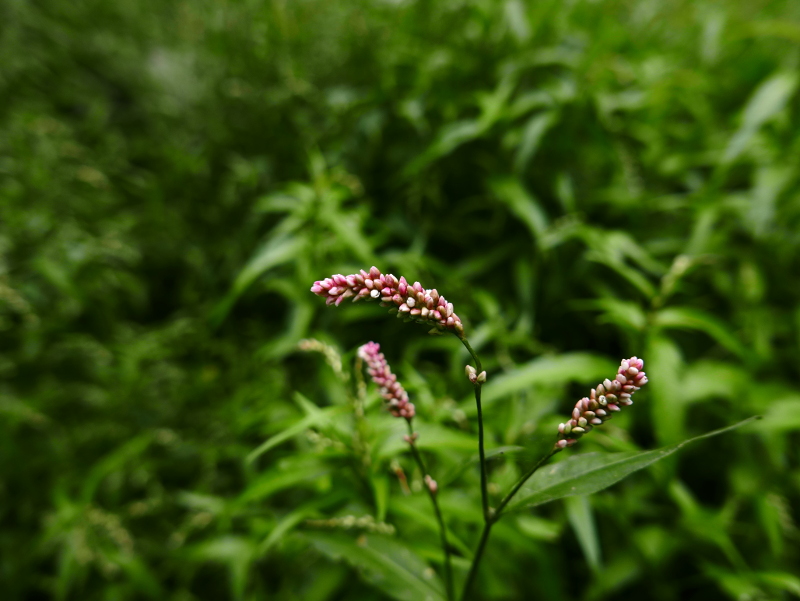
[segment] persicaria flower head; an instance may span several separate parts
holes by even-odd
[[[397,278],[391,274],[382,274],[378,268],[374,266],[368,272],[362,269],[358,274],[345,275],[337,274],[314,283],[310,291],[326,299],[326,304],[337,306],[347,298],[352,298],[354,302],[363,298],[369,300],[378,300],[382,306],[390,307],[390,311],[395,312],[399,318],[433,326],[429,333],[440,333],[449,330],[464,339],[463,323],[453,310],[453,305],[440,295],[436,289],[424,289],[420,283],[409,284],[404,277]]]
[[[614,413],[621,411],[622,407],[633,405],[632,395],[648,382],[644,369],[644,361],[634,356],[629,359],[622,360],[614,380],[607,379],[591,390],[590,396],[579,400],[574,407],[570,420],[559,425],[558,430],[559,439],[554,446],[558,451],[575,444],[580,437],[595,427],[610,419]]]
[[[375,342],[369,342],[358,348],[358,356],[362,358],[367,365],[367,370],[372,379],[380,388],[381,395],[386,402],[390,412],[396,417],[401,417],[411,420],[415,414],[415,406],[409,402],[407,393],[392,372],[384,356],[380,351],[380,345]]]

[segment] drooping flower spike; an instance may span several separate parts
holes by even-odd
[[[577,402],[573,411],[571,419],[565,423],[560,424],[558,428],[559,438],[555,445],[556,449],[560,450],[575,444],[580,437],[591,430],[594,426],[598,426],[612,417],[613,413],[621,411],[621,407],[632,405],[632,395],[648,382],[646,375],[643,369],[644,361],[634,356],[621,362],[618,372],[614,380],[607,379],[592,390],[589,397],[585,397]]]
[[[358,348],[358,354],[366,363],[368,372],[372,379],[380,388],[381,394],[387,403],[390,412],[396,417],[402,417],[409,420],[415,416],[415,406],[409,402],[407,393],[392,372],[384,356],[380,351],[380,344],[373,342],[369,342]]]
[[[424,289],[420,283],[409,284],[404,277],[397,278],[391,274],[382,274],[374,265],[369,272],[362,270],[357,274],[345,275],[337,274],[323,280],[315,282],[311,289],[313,293],[326,299],[326,304],[338,306],[344,299],[352,297],[354,302],[364,298],[368,300],[379,300],[382,306],[390,307],[390,312],[397,312],[397,316],[404,319],[434,326],[428,333],[436,334],[449,330],[464,339],[464,330],[461,320],[453,311],[453,305],[440,295],[436,289]]]

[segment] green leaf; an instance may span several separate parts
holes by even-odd
[[[420,422],[415,424],[415,429],[419,435],[419,439],[416,444],[418,448],[437,453],[449,453],[454,450],[461,451],[473,451],[476,447],[476,442],[473,436],[460,431],[433,424]],[[383,437],[383,443],[377,450],[377,458],[387,458],[409,449],[407,443],[403,440],[404,426],[396,418],[384,419],[374,421],[388,426]]]
[[[309,533],[304,534],[322,553],[333,559],[343,559],[351,565],[357,568],[365,580],[392,598],[401,601],[445,601],[444,587],[435,572],[409,548],[397,541],[388,537],[371,534],[365,534],[354,540],[348,536],[330,533]]]
[[[534,239],[538,243],[548,226],[547,216],[531,193],[525,188],[521,181],[515,178],[502,178],[492,181],[490,185],[493,194],[501,201],[508,206],[510,210],[528,229]]]
[[[647,338],[644,355],[647,359],[645,365],[649,381],[647,388],[652,405],[652,414],[661,416],[653,425],[657,443],[661,445],[671,444],[686,439],[687,433],[684,428],[687,402],[686,397],[675,394],[676,386],[685,389],[682,378],[685,371],[679,346],[669,337],[651,330]]]
[[[577,310],[597,310],[602,311],[602,315],[598,318],[598,323],[614,324],[621,329],[626,327],[635,332],[642,332],[647,327],[647,317],[644,311],[638,303],[628,301],[624,301],[609,297],[600,299],[575,301],[569,305]]]
[[[513,394],[540,384],[559,385],[575,381],[580,382],[588,382],[601,381],[616,371],[616,364],[603,356],[587,353],[566,353],[561,355],[540,357],[509,372],[493,377],[483,386],[482,401],[484,407]],[[473,415],[476,411],[474,404],[463,407],[468,415]]]
[[[251,463],[261,455],[278,445],[310,428],[329,422],[331,418],[338,414],[348,411],[349,407],[340,405],[323,409],[320,409],[316,412],[308,415],[282,431],[268,439],[258,447],[246,456],[246,463]]]
[[[287,235],[277,237],[270,240],[259,250],[255,254],[240,272],[228,294],[214,309],[212,313],[212,323],[216,326],[222,323],[240,295],[257,279],[271,269],[279,265],[290,261],[295,258],[305,242],[301,236]]]
[[[246,538],[239,536],[223,536],[198,545],[191,550],[191,555],[200,560],[227,564],[229,569],[231,593],[234,599],[241,599],[244,595],[250,565],[256,554],[255,544]]]
[[[274,527],[260,545],[258,551],[258,556],[262,556],[268,552],[273,546],[281,540],[300,523],[307,518],[318,516],[323,509],[347,500],[348,495],[343,491],[338,491],[314,500],[298,508],[284,516]]]
[[[760,127],[782,110],[797,89],[798,83],[798,77],[796,73],[778,73],[762,83],[750,98],[744,110],[741,127],[731,139],[725,151],[721,161],[722,164],[729,164],[735,160],[747,146],[750,140]]]
[[[555,124],[557,117],[557,111],[547,111],[533,116],[527,123],[524,128],[522,135],[522,139],[514,160],[514,166],[515,172],[520,173],[522,172],[535,154],[545,133]]]
[[[599,541],[592,510],[587,497],[582,495],[569,497],[565,500],[567,515],[589,566],[596,572],[600,571],[601,554]]]
[[[727,324],[719,319],[700,310],[686,307],[671,307],[659,311],[655,317],[654,324],[663,328],[669,328],[692,329],[704,332],[713,338],[723,347],[745,360],[751,356],[750,352],[728,328]]]
[[[793,431],[800,431],[800,396],[795,395],[788,398],[783,399],[770,403],[768,408],[764,415],[764,419],[756,425],[754,429],[769,434]]]
[[[255,501],[262,501],[274,493],[294,486],[307,480],[313,480],[329,473],[332,468],[327,465],[312,459],[311,461],[290,462],[288,466],[275,468],[266,472],[253,481],[236,500],[236,504],[240,506]]]
[[[447,473],[444,477],[438,478],[440,485],[445,485],[455,480],[472,465],[477,464],[480,459],[479,453],[474,453],[467,461],[463,462]],[[502,446],[485,450],[485,457],[487,462],[496,457],[500,457],[508,453],[516,453],[526,451],[525,447],[509,445],[510,446]],[[473,446],[475,446],[475,442],[473,439]]]
[[[82,488],[82,499],[87,502],[91,501],[100,483],[111,473],[121,471],[127,464],[135,459],[139,460],[140,457],[152,442],[153,435],[148,432],[126,442],[94,465],[87,476]]]
[[[650,451],[618,453],[590,453],[574,456],[568,459],[544,468],[522,487],[518,495],[510,504],[510,510],[520,509],[537,506],[559,499],[576,495],[587,495],[605,489],[629,475],[669,456],[684,446],[697,441],[731,431],[761,418],[757,415],[736,424],[701,435],[673,445]]]

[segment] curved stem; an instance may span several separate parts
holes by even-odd
[[[494,518],[495,522],[499,518],[502,511],[528,479],[554,455],[561,450],[559,449],[553,449],[552,451],[543,457],[523,476],[520,479],[506,496],[502,499],[495,512]]]
[[[444,554],[444,563],[445,581],[447,596],[447,600],[453,600],[454,596],[452,572],[450,549],[447,537],[445,524],[439,507],[437,498],[435,493],[426,485],[425,487],[431,500],[438,523],[439,523],[441,542]],[[428,474],[422,458],[413,440],[409,444],[415,460],[422,473],[423,477]],[[411,419],[407,419],[409,432],[409,436],[413,436],[413,428]]]
[[[470,590],[477,573],[479,563],[488,540],[492,526],[494,522],[493,519],[485,522],[483,530],[465,582],[461,597],[462,601],[466,601]]]
[[[507,495],[502,500],[496,509],[485,523],[481,537],[467,577],[461,597],[462,601],[466,601],[473,582],[477,574],[478,566],[489,537],[492,525],[500,519],[503,510],[528,479],[550,459],[554,455],[561,449],[554,449],[543,457],[518,481]]]
[[[474,387],[478,421],[479,435],[479,450],[481,481],[481,494],[483,515],[485,522],[489,522],[491,518],[491,514],[488,499],[488,491],[487,472],[485,455],[484,428],[482,415],[481,394],[482,385],[478,382]],[[466,338],[459,338],[471,355],[476,364],[476,369],[478,373],[483,372],[481,361],[471,346]]]

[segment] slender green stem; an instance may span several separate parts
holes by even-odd
[[[528,479],[554,455],[561,450],[559,449],[553,449],[552,451],[544,456],[523,476],[520,479],[511,490],[501,501],[495,511],[494,518],[495,522],[499,518],[502,511]]]
[[[447,595],[447,599],[451,601],[455,599],[453,586],[453,582],[450,549],[447,537],[446,528],[439,506],[436,494],[427,485],[425,486],[431,500],[437,520],[439,524],[441,541],[444,553],[444,562],[445,582]],[[412,438],[409,444],[415,460],[424,477],[428,473],[422,458]],[[408,419],[409,436],[414,436],[413,428],[411,420]]]
[[[489,522],[491,518],[491,514],[488,497],[488,489],[487,472],[485,454],[485,448],[484,427],[482,415],[481,394],[482,385],[478,382],[474,387],[474,391],[477,410],[478,424],[480,469],[481,475],[481,494],[483,515],[485,522]],[[460,338],[461,341],[471,355],[476,364],[476,369],[479,374],[483,371],[481,361],[471,346],[466,338]]]
[[[540,459],[514,486],[509,493],[505,496],[489,518],[485,522],[482,534],[467,577],[462,593],[461,601],[466,601],[476,575],[481,558],[489,537],[492,525],[500,519],[503,510],[529,478],[548,461],[551,457],[557,453],[561,449],[554,449]]]
[[[470,590],[477,573],[479,563],[487,543],[494,520],[490,520],[485,522],[479,543],[472,561],[462,592],[461,600],[466,601]]]
[[[554,449],[537,462],[515,485],[512,489],[502,500],[496,509],[492,510],[489,505],[488,496],[487,473],[484,444],[484,430],[481,401],[481,383],[475,383],[475,394],[479,432],[479,450],[481,477],[481,491],[484,521],[484,527],[463,588],[461,597],[462,601],[466,601],[476,576],[481,559],[489,538],[492,526],[501,516],[502,511],[528,479],[554,455],[561,449]],[[474,350],[465,338],[461,338],[461,342],[469,352],[476,364],[476,369],[478,373],[483,371],[481,362]]]

